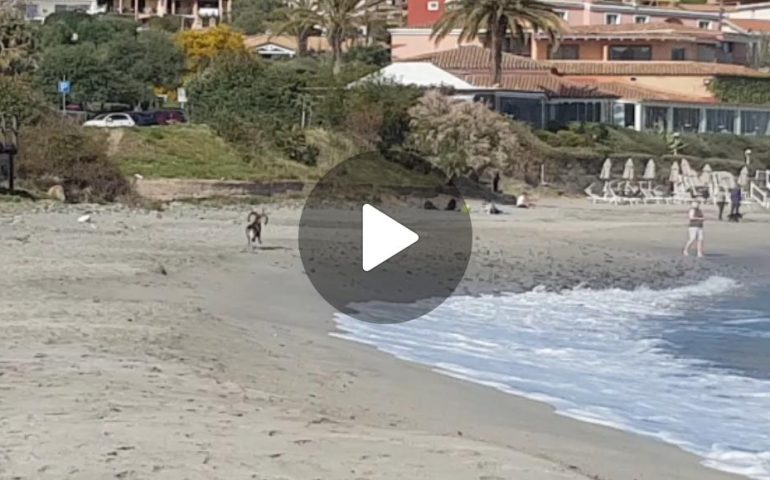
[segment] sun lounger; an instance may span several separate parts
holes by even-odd
[[[602,203],[609,203],[609,198],[595,194],[592,189],[594,184],[592,184],[584,190],[586,194],[588,199],[592,201],[593,204]]]

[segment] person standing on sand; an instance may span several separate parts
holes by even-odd
[[[696,201],[691,204],[691,208],[688,215],[689,219],[689,225],[688,232],[689,236],[688,241],[685,246],[683,252],[685,256],[689,256],[689,250],[695,242],[698,257],[703,257],[703,236],[704,216],[699,203]]]
[[[730,219],[737,222],[740,218],[740,208],[742,197],[742,192],[740,187],[736,186],[731,192],[731,206]]]
[[[718,208],[718,217],[719,221],[723,221],[723,214],[727,201],[726,195],[724,191],[720,189],[716,195],[716,199]]]
[[[494,193],[498,193],[500,192],[499,187],[500,179],[501,181],[500,173],[496,171],[493,178],[493,191]]]

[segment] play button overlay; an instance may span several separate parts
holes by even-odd
[[[369,204],[364,204],[362,210],[362,267],[364,271],[368,272],[418,241],[420,236]]]
[[[377,323],[400,323],[421,317],[441,305],[455,290],[463,278],[470,259],[473,238],[470,218],[461,192],[445,175],[420,158],[411,157],[387,158],[378,153],[367,153],[350,158],[336,165],[317,182],[304,204],[300,219],[299,248],[304,272],[318,293],[335,309],[362,321]]]

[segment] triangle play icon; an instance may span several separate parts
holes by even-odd
[[[397,254],[415,243],[419,240],[419,235],[369,204],[364,204],[362,210],[362,267],[365,272],[370,271]]]

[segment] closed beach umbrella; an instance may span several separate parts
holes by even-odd
[[[694,175],[692,168],[691,168],[689,163],[686,159],[682,159],[681,162],[681,176],[687,178],[693,177]]]
[[[737,180],[738,185],[743,188],[744,188],[748,187],[749,181],[749,171],[747,166],[743,166],[741,170]]]
[[[681,181],[680,169],[678,164],[674,161],[672,164],[669,178],[669,182],[673,183],[677,183]]]
[[[625,164],[624,170],[622,176],[623,179],[628,180],[633,180],[634,178],[634,164],[633,159],[629,158]]]
[[[612,161],[608,158],[604,161],[599,177],[602,180],[609,180],[611,177]]]
[[[646,165],[643,175],[643,179],[648,180],[654,180],[656,175],[656,167],[654,159],[649,159]]]
[[[702,170],[700,177],[700,181],[702,185],[706,186],[710,184],[711,183],[711,179],[712,169],[709,164],[705,164]]]

